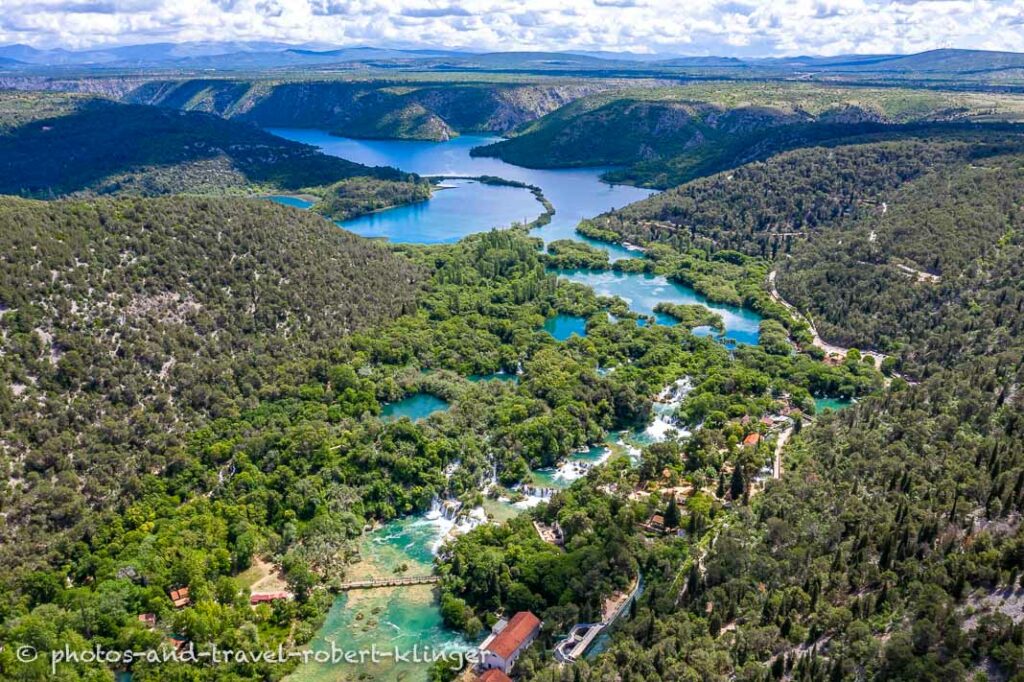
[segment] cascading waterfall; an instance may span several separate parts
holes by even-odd
[[[690,432],[680,427],[674,416],[676,411],[693,387],[690,377],[683,377],[667,387],[656,397],[654,405],[654,419],[644,432],[653,441],[659,441],[664,440],[670,431],[674,430],[683,436],[689,436]]]
[[[448,499],[443,502],[441,510],[442,517],[447,520],[454,521],[462,507],[462,503],[460,501],[452,499]]]
[[[555,493],[554,489],[546,487],[537,486],[529,484],[524,484],[520,487],[520,491],[525,495],[542,499],[549,499]]]

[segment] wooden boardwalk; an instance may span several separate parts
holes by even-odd
[[[344,583],[339,586],[339,590],[344,591],[366,589],[406,586],[436,583],[440,581],[440,576],[434,575],[427,576],[409,576],[356,581],[352,581]]]

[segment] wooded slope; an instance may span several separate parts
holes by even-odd
[[[342,335],[411,310],[420,285],[422,270],[382,246],[344,232],[318,216],[255,200],[169,198],[124,200],[39,202],[16,199],[0,199],[0,302],[2,337],[0,360],[0,416],[7,426],[0,449],[6,474],[2,506],[5,516],[2,564],[46,557],[10,555],[31,550],[33,537],[50,551],[59,550],[51,535],[75,527],[82,506],[111,504],[120,490],[134,486],[141,472],[158,470],[172,460],[181,435],[195,419],[232,414],[289,382],[288,362],[325,356]]]

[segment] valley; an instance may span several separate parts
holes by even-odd
[[[468,682],[481,672],[444,662],[316,662],[331,648],[473,652],[516,613],[529,612],[541,623],[509,672],[520,682],[1020,680],[1024,627],[1016,611],[1024,560],[1024,136],[1019,92],[971,85],[1017,63],[997,53],[933,54],[855,61],[643,60],[569,54],[272,50],[188,57],[140,48],[133,67],[115,50],[58,67],[1,64],[0,129],[0,309],[0,603],[0,679],[50,680],[48,656],[23,662],[13,652],[66,645],[112,649],[261,649],[293,652],[286,662],[67,662],[56,677],[67,682],[205,680]]]

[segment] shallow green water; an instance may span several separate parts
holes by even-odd
[[[300,197],[288,195],[273,195],[266,197],[266,198],[273,202],[288,206],[305,210],[311,208],[314,203]]]
[[[588,466],[593,466],[606,460],[610,454],[608,448],[602,445],[594,445],[583,451],[574,453],[560,466],[556,468],[541,469],[532,471],[532,478],[535,484],[543,487],[559,489],[567,488],[575,480],[585,475]]]
[[[450,406],[448,402],[436,396],[426,393],[416,393],[394,402],[383,405],[381,411],[381,418],[386,421],[394,421],[406,416],[413,421],[424,419],[435,412],[447,410]]]
[[[472,645],[443,625],[433,586],[423,585],[349,592],[336,599],[320,631],[310,646],[314,651],[331,652],[333,643],[335,650],[364,651],[376,647],[378,651],[412,651],[414,646],[423,652],[464,651]],[[396,520],[364,536],[360,541],[362,561],[352,566],[346,577],[349,581],[399,575],[425,575],[431,572],[435,546],[447,527],[445,521],[420,515]],[[293,682],[319,682],[366,679],[390,682],[423,682],[428,679],[429,664],[422,662],[397,662],[383,659],[378,663],[308,663],[288,678]],[[403,573],[395,570],[402,566],[407,567]]]
[[[814,398],[816,414],[820,414],[826,410],[838,411],[850,406],[854,402],[849,398]]]

